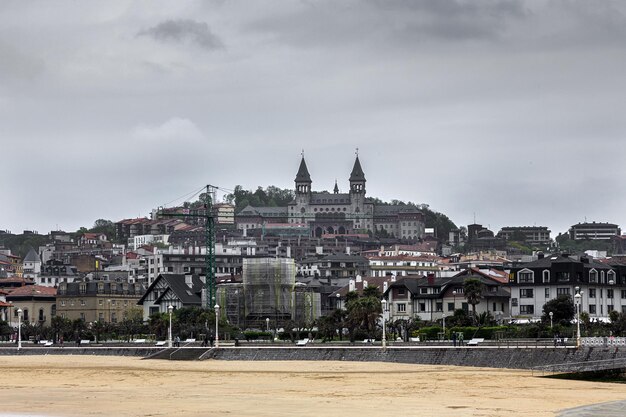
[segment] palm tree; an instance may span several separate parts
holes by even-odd
[[[476,319],[476,304],[479,304],[482,297],[483,285],[479,279],[475,278],[469,278],[464,281],[464,285],[463,289],[465,298],[466,298],[468,303],[472,305],[472,313],[475,321]]]

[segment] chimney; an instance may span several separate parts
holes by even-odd
[[[539,259],[543,259],[544,257],[544,253],[542,251],[538,251],[540,252],[537,252],[537,258]]]
[[[427,275],[428,285],[430,286],[434,285],[435,279],[435,275],[433,274],[429,274]]]
[[[388,281],[384,281],[383,284],[383,293],[385,293],[387,291],[388,287]]]
[[[391,276],[391,282],[396,282],[396,276],[395,274]]]
[[[356,275],[356,282],[362,282],[362,277],[360,275]]]
[[[365,280],[363,280],[363,289],[367,288],[368,284],[369,283]]]
[[[349,290],[350,292],[355,291],[356,287],[355,281],[354,279],[350,279],[349,282]]]
[[[185,283],[189,286],[187,287],[192,288],[193,284],[192,279],[192,275],[185,275]]]

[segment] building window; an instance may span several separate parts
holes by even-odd
[[[598,281],[598,275],[596,270],[595,269],[591,269],[589,273],[589,282],[592,283],[597,283]]]
[[[570,289],[568,288],[557,288],[557,296],[562,295],[570,295]]]
[[[612,313],[610,312],[614,311],[614,305],[610,304],[608,305],[607,306],[607,313]]]
[[[397,294],[400,295],[405,295],[406,293],[405,289],[403,286],[402,288],[398,288],[398,290]]]
[[[427,294],[427,288],[420,288],[420,294]]]
[[[520,314],[534,314],[534,305],[520,305]]]
[[[545,288],[545,299],[549,299],[550,297],[550,288]]]
[[[614,290],[612,289],[607,289],[607,298],[609,299],[613,299],[614,297]]]
[[[616,275],[614,271],[612,270],[611,270],[607,272],[607,278],[609,283],[611,283],[611,280],[614,284],[616,281]]]
[[[518,272],[518,283],[533,283],[534,279],[534,275],[532,271],[528,270],[523,270]]]
[[[98,315],[98,320],[99,322],[103,322],[104,320],[104,313],[100,312]]]
[[[80,319],[84,321],[85,319],[85,314],[81,312],[80,315]]]
[[[621,290],[621,297],[622,299],[626,299],[626,290]]]
[[[569,272],[557,272],[556,275],[557,281],[562,282],[567,282],[570,280],[570,276]]]
[[[542,274],[543,278],[543,282],[546,283],[550,282],[550,271],[548,270],[544,270]]]
[[[520,298],[533,298],[533,289],[520,289]]]
[[[62,305],[60,306],[66,306],[66,302],[65,300],[61,300],[60,304]],[[625,298],[626,298],[626,297],[622,297]],[[623,292],[624,294],[624,291]]]
[[[80,304],[81,306],[85,306],[86,304],[85,300],[80,300]]]
[[[450,303],[449,301],[448,306],[448,311],[454,311],[455,307],[454,303]]]
[[[425,312],[426,310],[426,304],[424,303],[419,303],[419,311],[421,312]]]
[[[437,302],[436,305],[436,311],[438,312],[442,312],[443,310],[443,302]]]
[[[589,307],[589,313],[592,314],[596,314],[596,305],[594,304],[590,304]]]
[[[103,304],[103,300],[101,299],[100,298],[98,302],[99,306],[102,306]]]
[[[406,311],[406,304],[404,303],[398,303],[397,306],[397,312],[400,313],[405,313]]]
[[[590,288],[589,291],[589,298],[594,298],[595,300],[596,296],[596,289],[594,288]]]

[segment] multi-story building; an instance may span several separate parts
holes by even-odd
[[[618,267],[596,261],[586,256],[573,256],[566,254],[547,256],[540,255],[538,260],[520,265],[511,269],[509,285],[511,289],[511,312],[514,317],[541,317],[545,303],[562,295],[574,296],[577,288],[582,292],[581,311],[588,312],[591,318],[596,319],[606,320],[610,312],[614,310],[626,313],[626,275],[620,276]]]
[[[25,257],[23,261],[23,276],[26,278],[35,278],[39,275],[41,271],[41,267],[42,263],[40,258],[36,251],[32,247]]]
[[[371,272],[371,276],[377,277],[381,277],[393,275],[398,277],[410,275],[414,275],[425,276],[439,271],[438,263],[440,258],[433,256],[416,256],[400,255],[398,256],[368,256],[369,266]]]
[[[61,317],[73,320],[81,319],[87,322],[105,322],[114,323],[124,320],[130,310],[138,308],[137,304],[145,291],[145,287],[138,283],[134,283],[111,281],[97,281],[68,282],[59,283],[57,295],[57,312]]]
[[[610,241],[616,237],[621,235],[621,231],[618,225],[609,223],[596,223],[595,221],[591,223],[586,222],[574,225],[569,229],[570,238],[574,240],[601,240]]]
[[[28,322],[34,325],[42,325],[49,326],[53,317],[56,315],[56,298],[57,289],[52,287],[48,287],[36,285],[25,285],[27,286],[18,287],[10,291],[5,300],[12,305],[12,310],[13,317],[12,321],[16,322],[18,315],[18,309],[22,309],[22,318],[24,322]]]
[[[464,295],[464,282],[468,279],[477,279],[482,283],[483,289],[480,301],[476,306],[476,315],[487,311],[495,318],[500,320],[509,316],[509,292],[505,287],[506,283],[499,277],[490,277],[472,270],[462,272],[451,278],[442,278],[431,275],[427,277],[415,278],[407,277],[391,283],[385,293],[389,307],[389,320],[417,318],[428,321],[440,320],[445,316],[452,316],[455,310],[460,309],[470,313],[471,308]]]
[[[345,278],[354,277],[358,275],[365,276],[369,275],[369,263],[367,258],[358,255],[340,254],[330,254],[306,259],[298,262],[298,273],[305,276],[311,276],[318,275],[322,277],[328,277]]]
[[[336,181],[332,194],[328,191],[316,192],[312,191],[312,180],[303,156],[295,180],[295,199],[285,207],[247,207],[236,214],[235,218],[238,230],[258,229],[269,223],[286,223],[308,227],[311,236],[317,237],[328,236],[340,236],[373,233],[383,233],[401,239],[416,240],[424,235],[424,218],[422,212],[414,206],[377,204],[366,197],[366,180],[358,155],[349,178],[349,192],[340,194],[339,186]]]
[[[523,237],[526,242],[532,245],[539,246],[546,246],[551,243],[550,230],[544,226],[523,226],[521,227],[504,227],[498,232],[497,237],[503,238],[506,240],[510,240],[514,239],[518,236]]]

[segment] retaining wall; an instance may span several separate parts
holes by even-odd
[[[168,360],[172,351],[180,351],[175,360],[198,360],[202,355],[204,359],[227,360],[284,361],[343,361],[411,363],[416,364],[470,366],[498,368],[529,369],[538,366],[589,361],[621,359],[626,360],[626,349],[613,347],[608,348],[588,347],[579,349],[567,348],[489,348],[485,347],[441,348],[414,348],[392,347],[383,352],[380,347],[328,347],[308,346],[304,347],[227,347],[216,349],[198,348],[166,349],[151,347],[105,347],[45,348],[40,347],[23,348],[19,351],[15,348],[0,348],[0,355],[93,355],[147,357],[151,356]]]

